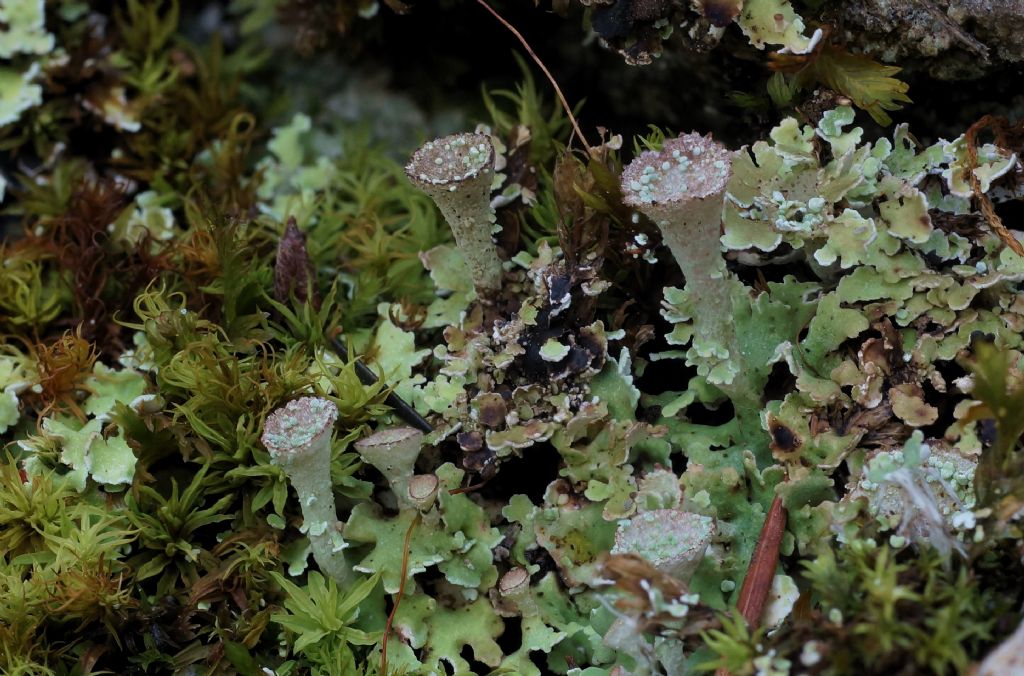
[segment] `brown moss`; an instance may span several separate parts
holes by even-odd
[[[84,421],[86,416],[78,404],[85,389],[85,380],[92,372],[98,353],[95,346],[81,336],[81,330],[73,332],[68,331],[53,343],[33,346],[31,352],[36,361],[37,379],[33,387],[26,392],[25,399],[28,405],[39,410],[39,420],[49,413],[67,411]]]

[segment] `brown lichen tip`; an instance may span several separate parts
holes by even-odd
[[[515,594],[524,591],[529,585],[530,576],[527,570],[522,567],[516,567],[505,573],[500,580],[498,586],[499,592],[503,595]]]
[[[682,205],[692,201],[722,194],[731,175],[732,152],[708,136],[690,133],[665,141],[662,151],[645,151],[628,165],[623,172],[621,182],[625,204],[650,215],[648,210],[662,206]]]
[[[498,591],[501,596],[512,609],[524,618],[534,617],[540,613],[536,599],[532,597],[530,590],[530,575],[527,569],[523,567],[516,567],[504,574],[498,583]]]
[[[316,397],[304,397],[288,402],[285,406],[274,411],[266,420],[262,437],[263,443],[275,459],[284,459],[312,448],[322,439],[324,434],[329,434],[338,416],[338,410],[334,403],[327,399]]]
[[[440,486],[440,482],[437,476],[432,474],[414,475],[408,482],[407,491],[408,497],[410,502],[422,511],[428,510],[433,504],[438,494]]]
[[[445,137],[426,143],[414,153],[405,170],[410,180],[423,190],[433,195],[440,187],[454,192],[459,184],[493,172],[494,160],[494,151],[489,136],[482,134],[464,133]]]

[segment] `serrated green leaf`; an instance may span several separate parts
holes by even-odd
[[[892,76],[902,71],[899,67],[881,64],[864,55],[853,54],[837,46],[829,45],[824,47],[807,72],[812,72],[815,79],[848,97],[859,107],[867,111],[879,125],[889,125],[892,121],[887,112],[900,109],[902,103],[910,103],[911,99],[907,95],[908,85]]]

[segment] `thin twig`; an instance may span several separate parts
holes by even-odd
[[[483,487],[488,483],[489,479],[486,479],[482,481],[475,484],[449,490],[449,494],[454,495],[467,493],[478,489]]]
[[[976,141],[978,133],[984,128],[993,128],[997,136],[997,146],[1001,134],[1005,132],[1006,120],[990,115],[985,115],[972,125],[965,133],[968,163],[964,171],[983,214],[992,229],[1007,247],[1020,256],[1024,257],[1024,245],[1009,232],[996,212],[990,198],[981,189],[980,181],[974,171],[978,165]]]
[[[780,497],[776,496],[771,505],[753,553],[747,574],[742,585],[737,605],[738,609],[752,629],[759,625],[764,606],[771,588],[779,557],[779,550],[787,519],[787,514]]]
[[[427,434],[434,432],[434,427],[410,405],[392,391],[385,397],[385,403],[395,411],[396,415],[408,424]],[[357,358],[355,365],[356,374],[362,383],[367,386],[371,386],[377,383],[377,376]],[[337,337],[330,338],[330,344],[333,349],[343,361],[349,361],[349,352]]]
[[[534,51],[521,33],[505,19],[484,0],[476,0],[516,37],[530,56],[542,71],[551,84],[577,135],[589,154],[593,155],[594,151],[585,138],[569,105],[558,84],[548,69]]]
[[[918,4],[940,24],[945,28],[952,37],[967,49],[975,53],[985,62],[989,62],[989,48],[983,43],[958,25],[944,10],[939,8],[933,0],[918,0]]]

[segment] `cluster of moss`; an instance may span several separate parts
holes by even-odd
[[[1000,673],[1022,618],[1024,513],[1022,240],[992,205],[1024,200],[1020,126],[990,120],[991,143],[972,128],[954,140],[922,144],[901,124],[890,136],[867,141],[850,104],[779,120],[768,135],[735,152],[706,135],[652,133],[629,148],[605,129],[595,145],[571,136],[569,120],[526,72],[517,89],[488,92],[464,132],[415,145],[453,126],[387,89],[362,91],[354,121],[329,104],[308,109],[323,80],[306,71],[287,99],[274,86],[301,70],[301,57],[376,19],[377,3],[236,1],[201,13],[166,3],[10,0],[0,11],[0,196],[3,200],[0,290],[0,671],[6,674],[166,673],[317,674],[467,673],[676,674],[724,669],[734,674],[955,673],[983,661],[981,673]],[[722,26],[734,21],[754,47],[786,47],[775,93],[831,83],[878,122],[906,97],[888,69],[822,43],[785,0],[698,3],[632,22],[645,31],[679,11]],[[382,118],[416,128],[379,130]]]

